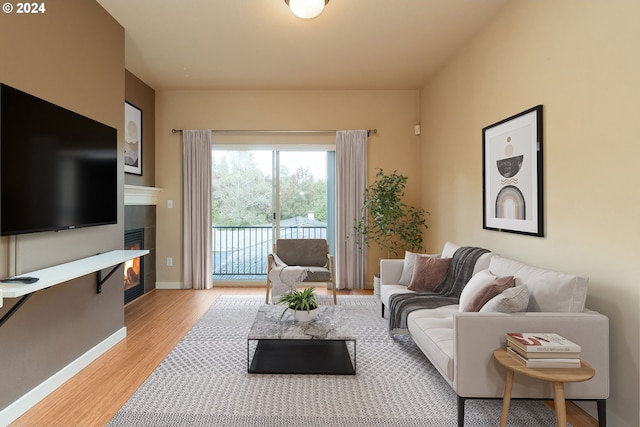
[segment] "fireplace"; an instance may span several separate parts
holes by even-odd
[[[144,257],[139,257],[124,263],[124,302],[125,304],[144,294]],[[137,250],[144,249],[144,229],[135,229],[126,231],[125,230],[124,245],[125,250]]]

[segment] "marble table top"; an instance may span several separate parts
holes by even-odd
[[[285,308],[283,305],[265,305],[260,307],[248,336],[248,340],[264,340],[268,339],[295,340],[351,340],[355,341],[356,337],[348,326],[344,306],[320,306],[315,319],[309,322],[295,322],[290,309],[281,319],[281,315]]]

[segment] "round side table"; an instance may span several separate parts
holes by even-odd
[[[580,382],[590,380],[595,374],[595,370],[590,364],[581,359],[581,368],[528,368],[507,353],[506,348],[499,348],[494,351],[494,357],[496,361],[506,368],[507,372],[501,417],[500,422],[500,427],[506,427],[512,389],[514,373],[516,373],[536,379],[553,383],[555,408],[557,420],[557,426],[566,427],[567,423],[566,418],[565,396],[564,391],[564,383],[569,382]]]

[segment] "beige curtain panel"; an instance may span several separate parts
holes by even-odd
[[[212,165],[211,130],[184,130],[182,134],[183,138],[183,222],[184,256],[183,262],[184,270],[183,284],[184,288],[202,289],[210,289],[212,285],[212,228],[211,217]]]
[[[367,252],[366,247],[360,248],[352,236],[354,221],[362,216],[362,208],[364,200],[364,191],[367,185],[367,146],[368,132],[364,130],[346,130],[336,132],[336,252],[336,288],[341,289],[364,289],[366,284],[367,258]]]

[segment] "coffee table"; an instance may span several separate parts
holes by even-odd
[[[263,305],[259,310],[247,338],[247,365],[249,373],[276,374],[313,374],[356,375],[356,337],[347,325],[344,306],[319,306],[315,320],[308,322],[295,322],[290,311],[280,318],[285,306],[279,305]],[[352,345],[352,352],[348,347]]]

